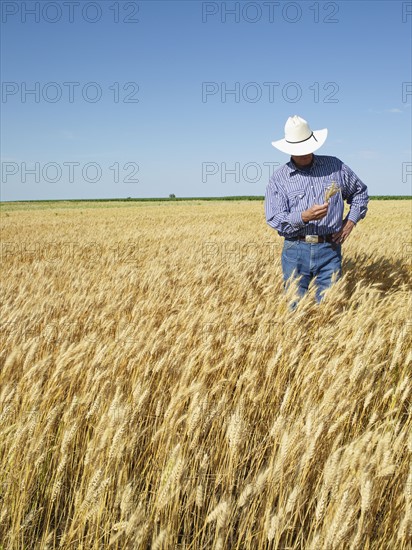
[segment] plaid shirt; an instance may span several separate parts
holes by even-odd
[[[300,235],[325,235],[341,231],[343,221],[344,199],[351,206],[347,218],[356,224],[361,219],[365,217],[369,199],[366,186],[349,167],[336,157],[313,155],[313,163],[309,170],[304,170],[297,168],[292,159],[273,173],[267,185],[264,204],[266,220],[269,225],[278,231],[279,235],[285,237],[294,237]],[[310,221],[306,223],[302,220],[301,213],[315,204],[325,204],[325,190],[331,185],[332,181],[336,182],[342,191],[330,198],[328,212],[323,219]]]

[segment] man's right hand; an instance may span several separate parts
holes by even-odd
[[[327,213],[328,209],[328,203],[325,203],[321,205],[314,205],[310,208],[306,210],[301,213],[302,220],[306,223],[313,220],[319,220],[325,217]]]

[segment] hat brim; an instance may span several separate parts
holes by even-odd
[[[312,153],[317,150],[325,143],[329,129],[325,129],[314,131],[312,137],[305,141],[300,143],[290,143],[283,139],[276,141],[272,142],[272,146],[285,153],[290,155],[299,156],[306,155]]]

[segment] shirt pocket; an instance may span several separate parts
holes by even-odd
[[[301,203],[303,203],[306,193],[304,189],[300,189],[296,190],[288,190],[287,193],[289,205],[291,210],[293,210],[297,209],[298,205]]]

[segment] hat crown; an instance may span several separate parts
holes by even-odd
[[[294,117],[289,117],[285,125],[285,139],[289,142],[299,142],[308,139],[312,134],[312,132],[307,121],[297,115],[292,116]]]
[[[307,155],[319,149],[324,143],[328,134],[328,129],[326,128],[320,130],[312,131],[307,121],[299,116],[295,115],[288,118],[284,127],[285,137],[282,139],[272,142],[272,145],[279,150],[284,153],[297,156]]]

